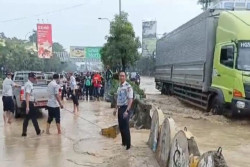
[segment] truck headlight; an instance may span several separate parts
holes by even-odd
[[[236,104],[237,108],[241,109],[245,108],[245,102],[239,101],[238,100]]]

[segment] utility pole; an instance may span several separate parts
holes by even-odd
[[[121,17],[121,0],[119,0],[119,14]]]

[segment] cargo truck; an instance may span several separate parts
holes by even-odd
[[[225,114],[229,116],[245,113],[250,113],[250,11],[239,11],[217,10],[210,10],[206,11],[157,41],[156,58],[156,72],[155,76],[156,88],[160,90],[163,94],[174,95],[181,100],[216,114]]]

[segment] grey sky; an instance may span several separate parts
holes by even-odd
[[[11,37],[15,36],[24,40],[26,34],[36,28],[39,18],[40,22],[51,23],[53,30],[53,41],[62,43],[68,51],[70,45],[83,46],[102,46],[105,41],[104,37],[108,34],[109,28],[109,23],[104,20],[98,20],[97,17],[106,17],[112,20],[115,14],[118,13],[118,0],[0,0],[0,32],[4,32],[7,36]],[[122,10],[129,13],[129,19],[133,24],[137,36],[141,37],[142,29],[142,20],[157,20],[158,24],[157,28],[158,34],[162,34],[165,32],[169,32],[181,25],[190,19],[201,13],[201,7],[197,4],[197,0],[122,0]],[[16,21],[8,21],[6,20],[17,19]],[[42,14],[37,16],[36,14]]]

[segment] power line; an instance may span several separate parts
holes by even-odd
[[[57,13],[62,12],[73,9],[81,7],[87,4],[90,1],[85,1],[87,2],[71,6],[64,8],[59,9],[51,11],[45,12],[40,13],[29,16],[25,16],[11,19],[3,20],[0,21],[0,23],[5,23],[17,21],[24,20],[29,18],[42,16],[45,15],[49,15]]]

